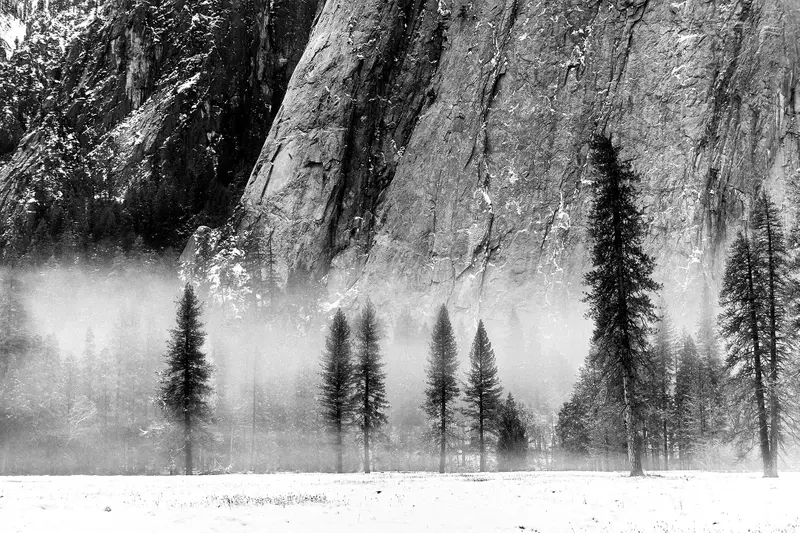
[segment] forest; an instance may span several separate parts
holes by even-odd
[[[767,477],[794,466],[797,358],[793,347],[798,311],[794,305],[796,260],[782,214],[766,193],[760,193],[742,230],[732,239],[718,293],[712,279],[704,281],[695,328],[678,330],[653,276],[654,260],[644,252],[638,177],[607,138],[597,137],[592,144],[592,162],[597,172],[589,229],[593,269],[584,275],[586,319],[578,323],[565,316],[520,314],[511,306],[506,316],[469,320],[442,305],[437,309],[387,308],[362,297],[347,308],[330,302],[323,281],[302,270],[281,277],[268,235],[232,235],[236,245],[213,250],[201,239],[195,261],[184,263],[176,276],[171,259],[136,249],[109,249],[95,262],[55,246],[47,254],[6,252],[0,296],[0,474],[139,474],[304,471],[464,471],[557,469],[631,470],[633,476],[648,470],[685,469],[726,470],[761,468]],[[586,341],[585,360],[575,375],[565,333]]]
[[[194,435],[194,472],[335,471],[337,450],[322,400],[326,340],[338,314],[325,306],[324,287],[300,273],[282,285],[275,281],[268,243],[259,242],[259,248],[240,256],[248,261],[195,264],[176,277],[168,260],[120,250],[112,263],[101,266],[79,261],[67,265],[55,257],[41,264],[24,257],[3,271],[0,307],[2,363],[0,471],[6,474],[154,474],[184,472],[184,446],[162,396],[170,336],[176,325],[176,306],[190,281],[200,303],[198,317],[206,341],[201,350],[209,365],[207,413]],[[374,317],[375,346],[385,378],[385,421],[371,440],[372,468],[378,470],[434,470],[439,463],[438,449],[422,406],[425,401],[426,361],[435,320],[425,321],[405,307],[393,320],[377,310]],[[506,390],[501,403],[513,406],[510,427],[526,431],[526,468],[543,468],[553,461],[554,416],[560,399],[570,390],[572,375],[570,364],[560,352],[542,347],[537,329],[526,329],[513,309],[499,322],[498,361]],[[447,422],[447,468],[463,471],[480,468],[480,456],[467,420],[457,405],[457,416]],[[463,361],[458,379],[465,380],[474,331],[468,331],[462,319],[448,328],[447,344]],[[357,431],[345,431],[342,469],[353,472],[363,468]],[[354,342],[361,313],[347,314]],[[537,375],[535,388],[524,376]],[[489,460],[493,469],[497,462],[493,452]]]

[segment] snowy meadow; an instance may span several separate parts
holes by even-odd
[[[633,479],[622,473],[518,472],[479,474],[378,473],[368,476],[361,474],[295,474],[151,477],[0,477],[0,522],[5,533],[66,531],[97,532],[128,532],[156,531],[185,532],[290,531],[373,532],[444,531],[463,532],[518,531],[560,532],[795,531],[800,529],[800,510],[795,501],[800,489],[800,474],[787,473],[776,479],[766,479],[755,473],[660,472]]]

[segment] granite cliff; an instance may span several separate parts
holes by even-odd
[[[15,222],[41,175],[49,137],[65,138],[59,162],[77,153],[83,168],[102,168],[138,235],[181,246],[198,225],[212,226],[190,239],[183,258],[191,260],[200,239],[211,236],[218,251],[234,246],[234,235],[256,234],[271,238],[282,277],[304,270],[325,281],[331,302],[350,302],[367,292],[380,302],[402,294],[407,303],[424,306],[442,300],[470,316],[517,306],[547,306],[580,301],[580,276],[587,266],[584,220],[593,176],[587,162],[587,141],[595,131],[609,134],[643,178],[643,205],[650,228],[650,245],[668,294],[689,304],[701,280],[718,278],[726,241],[737,230],[754,194],[764,187],[772,192],[793,224],[795,188],[800,170],[798,71],[800,64],[800,5],[794,0],[340,0],[293,2],[151,2],[124,0],[89,20],[67,45],[57,83],[43,99],[41,112],[0,168],[0,210]],[[150,214],[171,206],[180,208],[155,228]]]
[[[580,273],[587,267],[583,221],[590,196],[591,171],[587,167],[587,141],[595,131],[609,134],[643,178],[643,204],[650,227],[651,250],[660,261],[659,275],[670,293],[693,293],[703,275],[717,276],[726,239],[738,226],[753,194],[763,186],[774,192],[791,220],[793,191],[800,170],[797,113],[800,5],[790,0],[616,0],[364,1],[326,3],[247,185],[236,221],[239,228],[270,231],[289,272],[300,265],[326,277],[330,293],[345,295],[367,289],[380,300],[401,293],[421,302],[447,300],[452,306],[476,313],[534,300],[545,306],[566,296],[578,301]]]

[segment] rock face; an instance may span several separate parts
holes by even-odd
[[[702,276],[718,276],[724,244],[739,225],[754,194],[765,187],[783,204],[792,223],[800,160],[797,123],[800,5],[794,0],[208,0],[110,0],[97,12],[88,1],[79,20],[71,9],[59,16],[56,34],[66,37],[64,50],[38,37],[48,26],[28,23],[28,39],[2,68],[36,64],[33,88],[6,83],[0,141],[0,246],[37,247],[37,239],[56,240],[77,232],[85,239],[131,239],[112,230],[122,225],[153,247],[181,246],[198,226],[223,227],[238,200],[232,226],[242,235],[270,235],[284,275],[303,270],[326,280],[332,300],[345,302],[369,291],[379,302],[404,294],[405,302],[428,307],[441,300],[468,314],[579,301],[581,275],[587,268],[584,220],[590,198],[591,170],[587,165],[587,141],[596,131],[609,134],[643,178],[643,201],[661,279],[670,292],[686,299]]]
[[[72,228],[93,224],[94,213],[104,210],[117,217],[116,226],[125,223],[152,246],[183,245],[187,235],[202,223],[223,223],[239,197],[281,101],[292,72],[302,53],[321,0],[194,1],[116,0],[104,3],[100,12],[90,9],[51,31],[68,30],[74,36],[66,40],[66,50],[50,73],[50,87],[43,88],[36,120],[5,144],[14,143],[4,165],[0,161],[0,212],[6,225],[5,242],[40,238],[37,226],[44,223],[43,233],[55,238]],[[90,235],[107,231],[102,228],[89,228]],[[54,213],[63,213],[62,220],[52,221]],[[79,207],[84,199],[89,207]]]
[[[660,262],[659,276],[669,291],[687,299],[702,275],[717,276],[726,239],[737,229],[753,195],[764,186],[775,194],[793,223],[793,187],[800,176],[798,69],[800,65],[800,8],[795,0],[528,0],[329,0],[323,9],[247,185],[235,219],[238,229],[269,233],[287,272],[304,268],[326,277],[331,296],[354,297],[367,291],[380,302],[401,295],[421,305],[441,301],[474,314],[537,302],[541,306],[580,298],[580,276],[587,266],[584,220],[590,198],[591,171],[587,165],[587,143],[594,131],[609,134],[643,178],[643,204],[651,232],[651,250]]]

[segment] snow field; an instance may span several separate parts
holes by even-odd
[[[622,473],[528,472],[516,473],[458,474],[406,473],[348,474],[292,474],[173,477],[0,477],[0,522],[3,533],[75,532],[235,532],[239,531],[346,532],[451,532],[528,531],[551,532],[800,531],[800,474],[782,474],[779,479],[763,479],[757,474],[726,474],[683,472],[657,473],[644,478],[630,478]]]

